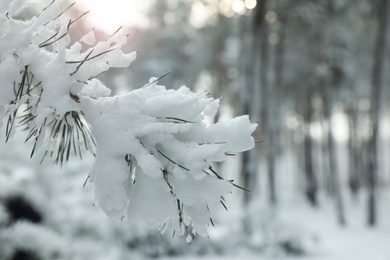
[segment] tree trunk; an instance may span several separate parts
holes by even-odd
[[[213,39],[213,50],[211,60],[211,66],[212,74],[214,78],[213,80],[214,82],[212,90],[213,92],[213,96],[218,97],[224,95],[223,91],[227,92],[226,91],[226,87],[228,84],[226,73],[227,69],[224,63],[221,59],[222,53],[223,55],[224,49],[225,41],[227,37],[229,23],[225,20],[224,22],[225,17],[221,16],[217,18],[222,20],[221,24],[221,28],[217,28],[215,31],[215,36]]]
[[[348,180],[349,188],[353,196],[356,198],[360,187],[360,182],[359,178],[360,174],[358,163],[357,154],[358,150],[357,143],[358,145],[357,132],[356,134],[357,128],[357,110],[356,106],[353,101],[348,108],[347,112],[349,123],[349,138],[348,142],[349,156],[349,175]]]
[[[254,25],[256,41],[258,46],[258,58],[260,62],[259,72],[258,73],[260,76],[261,106],[260,111],[260,121],[262,125],[261,132],[262,137],[267,134],[266,132],[268,120],[267,118],[268,114],[267,110],[268,104],[267,90],[268,80],[268,56],[268,29],[266,24],[265,17],[267,5],[268,0],[264,0],[257,3],[259,4],[256,6],[254,20]]]
[[[387,21],[388,18],[389,0],[378,0],[378,20],[379,24],[374,55],[374,59],[372,75],[372,85],[371,108],[372,132],[372,136],[370,142],[370,155],[368,179],[368,188],[369,192],[368,201],[368,224],[373,227],[377,222],[377,207],[376,203],[377,192],[378,164],[378,141],[379,137],[378,133],[379,125],[380,103],[382,88],[383,71],[387,47],[386,43],[388,22]]]
[[[241,105],[243,109],[242,113],[250,115],[251,122],[258,122],[260,110],[259,106],[260,94],[260,83],[258,70],[260,61],[259,57],[259,43],[257,39],[258,29],[254,24],[252,18],[243,16],[241,18],[241,50],[242,56],[239,61],[238,67],[242,73],[240,79],[239,84],[246,88],[239,92],[241,99]],[[242,165],[241,173],[242,185],[252,192],[245,192],[243,200],[244,208],[245,212],[243,220],[243,230],[247,235],[252,233],[250,214],[250,205],[254,196],[257,192],[258,187],[257,182],[258,181],[257,174],[258,150],[256,146],[254,149],[243,153],[241,161]],[[245,35],[246,29],[249,26],[253,26],[253,39],[248,40],[248,35]],[[254,135],[255,139],[259,138]]]
[[[284,50],[284,40],[283,25],[281,25],[280,34],[280,42],[275,46],[269,46],[270,52],[271,53],[269,61],[270,67],[270,79],[267,83],[267,90],[268,104],[267,108],[268,113],[267,118],[268,119],[267,126],[267,158],[269,198],[270,203],[274,206],[277,202],[276,185],[276,160],[278,153],[278,139],[280,126],[279,117],[280,119],[279,110],[279,106],[280,90],[282,86]],[[280,17],[280,22],[283,23],[284,19]]]
[[[331,188],[332,192],[335,202],[337,218],[339,225],[345,225],[346,221],[345,220],[345,216],[342,195],[341,190],[340,179],[339,175],[337,162],[336,157],[336,148],[333,135],[331,119],[332,114],[331,109],[332,111],[332,100],[331,94],[330,96],[326,90],[325,93],[325,99],[328,101],[324,102],[327,104],[325,108],[326,117],[328,121],[328,136],[327,141],[328,139],[329,159],[329,168],[331,184]]]
[[[304,123],[305,127],[304,134],[304,149],[305,165],[306,187],[305,192],[307,198],[313,207],[318,205],[317,196],[317,182],[313,167],[312,150],[313,145],[312,140],[310,133],[310,125],[312,121],[312,91],[310,87],[307,89],[306,98],[304,116]]]
[[[260,113],[261,118],[260,122],[262,126],[261,131],[261,135],[265,137],[266,141],[267,161],[267,169],[268,191],[270,204],[276,204],[275,164],[276,156],[276,137],[275,135],[277,126],[276,122],[277,118],[275,118],[275,99],[274,97],[275,93],[274,79],[271,79],[271,75],[274,71],[269,61],[271,56],[273,57],[268,41],[268,27],[265,21],[265,16],[267,8],[267,1],[265,0],[260,2],[256,8],[254,20],[255,38],[255,46],[259,63],[258,72],[259,76],[261,104]]]
[[[329,163],[329,152],[328,141],[329,123],[326,116],[326,111],[325,111],[328,105],[327,102],[328,102],[325,91],[325,87],[323,86],[322,85],[321,98],[322,105],[321,108],[321,128],[323,133],[322,138],[321,146],[322,168],[322,179],[325,191],[328,196],[332,196],[332,185],[330,176]]]
[[[277,126],[277,122],[278,118],[275,112],[276,108],[275,87],[279,87],[275,85],[273,81],[267,84],[267,90],[268,104],[266,112],[267,112],[267,124],[266,122],[267,128],[266,134],[267,146],[267,168],[268,178],[269,200],[272,206],[276,204],[276,194],[275,175],[276,173],[275,168],[275,164],[277,149],[276,136]]]

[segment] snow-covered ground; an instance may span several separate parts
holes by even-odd
[[[216,218],[219,222],[216,227],[210,230],[210,240],[220,244],[226,243],[225,251],[222,255],[182,256],[174,258],[163,257],[162,260],[174,259],[195,260],[206,260],[213,259],[220,260],[251,259],[319,260],[390,260],[390,190],[382,190],[378,195],[378,224],[374,227],[367,227],[367,196],[362,192],[356,197],[351,197],[347,194],[343,194],[345,208],[346,226],[340,226],[337,222],[335,205],[331,198],[322,194],[319,199],[319,206],[315,208],[311,207],[298,191],[294,169],[295,157],[291,151],[279,158],[278,194],[280,202],[276,208],[270,208],[265,201],[267,197],[267,188],[265,174],[266,169],[264,161],[259,160],[261,194],[250,212],[253,222],[253,234],[248,238],[239,238],[234,241],[239,243],[225,241],[224,239],[239,236],[246,236],[239,231],[241,227],[237,220],[243,217],[240,192],[233,193],[229,200],[229,212],[220,211]],[[341,144],[339,148],[339,170],[342,174],[347,172],[346,148]],[[232,172],[240,170],[235,161],[231,161],[224,167]]]
[[[337,224],[334,206],[331,200],[324,196],[320,196],[320,207],[311,208],[289,181],[283,183],[287,185],[279,187],[280,201],[279,206],[273,209],[266,205],[264,194],[259,196],[249,213],[253,222],[251,236],[242,231],[243,212],[241,198],[243,191],[237,190],[226,198],[227,211],[220,205],[212,216],[216,226],[208,229],[210,238],[196,237],[192,243],[187,245],[184,238],[177,237],[173,238],[168,234],[161,236],[158,230],[114,221],[105,216],[97,206],[93,206],[93,187],[89,184],[83,190],[82,185],[91,167],[91,162],[80,163],[74,162],[61,169],[48,163],[40,165],[39,158],[29,160],[29,151],[23,143],[23,139],[15,138],[8,145],[0,144],[0,188],[0,200],[17,195],[28,199],[43,217],[42,223],[16,222],[10,226],[6,226],[5,208],[1,206],[0,217],[0,240],[12,247],[37,251],[47,256],[41,259],[91,259],[110,259],[114,260],[155,258],[165,260],[172,259],[195,260],[275,259],[308,260],[390,260],[390,194],[382,191],[379,197],[379,225],[369,229],[366,224],[366,198],[363,193],[357,198],[345,198],[347,226],[341,227]],[[232,160],[230,165],[226,165],[222,170],[237,172],[239,166]],[[64,258],[50,258],[54,252]]]
[[[390,194],[383,191],[380,195],[379,214],[379,225],[369,229],[366,224],[366,198],[363,193],[357,198],[345,198],[347,226],[341,227],[337,224],[334,205],[330,199],[324,196],[320,196],[320,207],[311,208],[292,185],[291,178],[286,177],[280,186],[279,206],[273,209],[266,205],[264,194],[260,195],[249,213],[253,222],[251,236],[245,234],[242,229],[243,212],[241,198],[243,191],[237,190],[226,198],[227,211],[220,205],[212,216],[216,226],[208,229],[210,238],[198,237],[188,246],[185,242],[185,238],[173,238],[168,234],[160,237],[158,230],[116,222],[106,217],[100,209],[93,205],[93,187],[89,185],[83,189],[82,185],[91,167],[91,162],[80,163],[76,161],[61,169],[48,163],[40,165],[37,159],[28,160],[29,151],[23,143],[23,139],[15,138],[11,143],[1,146],[0,166],[2,170],[1,197],[6,198],[16,194],[28,198],[44,218],[43,223],[34,224],[24,223],[14,224],[14,227],[0,226],[0,236],[13,246],[38,250],[49,253],[60,248],[68,248],[64,251],[58,250],[66,256],[77,256],[82,259],[89,255],[105,259],[109,257],[114,260],[131,259],[147,259],[151,257],[161,259],[207,260],[212,259],[222,260],[249,259],[340,260],[390,260]],[[236,162],[232,160],[226,165],[220,170],[233,175],[238,169]],[[292,157],[283,161],[287,168]],[[31,235],[36,236],[34,240],[27,240]],[[124,254],[131,258],[123,258]]]
[[[336,223],[333,205],[323,205],[317,209],[312,209],[300,204],[284,206],[279,215],[287,222],[297,226],[305,232],[311,237],[311,243],[308,254],[304,259],[316,259],[339,260],[345,259],[364,260],[369,259],[390,260],[390,219],[389,202],[388,198],[383,200],[380,209],[381,213],[379,225],[373,228],[368,228],[365,222],[366,214],[364,205],[365,199],[360,197],[360,201],[353,205],[347,206],[346,215],[347,213],[347,226],[341,227]]]
[[[261,251],[257,253],[253,251],[244,251],[237,247],[237,252],[231,252],[226,255],[191,256],[171,258],[163,257],[162,260],[172,259],[199,260],[217,259],[222,260],[249,259],[247,260],[262,259],[324,260],[390,260],[390,220],[389,199],[383,200],[381,204],[381,211],[380,224],[376,227],[372,228],[368,228],[364,222],[365,214],[363,203],[363,198],[353,206],[347,208],[347,226],[341,227],[336,223],[334,211],[332,205],[327,204],[315,209],[308,207],[306,203],[298,201],[284,204],[278,210],[278,224],[284,226],[286,231],[296,235],[296,239],[303,247],[306,252],[302,255],[289,255],[271,250]]]

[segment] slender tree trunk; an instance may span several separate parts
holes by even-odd
[[[372,75],[372,85],[371,108],[372,131],[372,135],[370,143],[370,155],[368,179],[368,187],[369,191],[368,202],[368,223],[371,227],[377,223],[377,207],[376,203],[377,199],[378,160],[378,144],[379,136],[378,132],[379,126],[380,103],[381,98],[382,86],[383,71],[385,60],[387,46],[386,43],[388,23],[388,18],[389,0],[378,0],[378,20],[379,24],[374,55],[374,61]]]
[[[323,19],[321,26],[329,30],[320,30],[318,35],[319,47],[319,56],[318,60],[327,63],[330,71],[329,83],[322,82],[321,86],[323,95],[325,116],[328,123],[327,139],[329,171],[330,189],[335,205],[335,208],[337,220],[340,225],[345,225],[346,222],[345,217],[344,207],[338,163],[337,153],[337,149],[333,134],[332,113],[335,91],[342,86],[346,77],[343,67],[340,64],[339,60],[343,61],[346,59],[344,54],[348,50],[343,47],[346,42],[340,30],[335,31],[334,27],[340,17],[346,15],[346,9],[341,7],[334,1],[326,1],[326,5],[327,19]],[[333,48],[340,48],[340,53],[329,52],[325,52],[325,48],[329,50],[333,50]]]
[[[304,132],[304,147],[305,165],[306,187],[305,193],[308,199],[312,206],[318,206],[317,195],[317,181],[313,167],[312,149],[313,147],[312,139],[310,133],[310,127],[312,120],[312,91],[310,87],[307,89],[306,98],[304,116],[305,131]]]
[[[254,19],[254,25],[256,38],[255,39],[255,47],[258,52],[259,76],[261,104],[260,113],[261,113],[260,122],[262,126],[261,135],[265,137],[266,141],[267,157],[267,175],[269,200],[271,204],[276,204],[275,164],[276,156],[276,139],[275,134],[277,125],[274,110],[275,105],[274,102],[274,93],[275,91],[273,82],[270,74],[274,72],[269,61],[272,54],[268,41],[268,27],[265,21],[265,17],[267,6],[267,0],[265,0],[258,3]]]
[[[267,158],[269,198],[270,203],[274,206],[277,202],[276,183],[276,160],[278,153],[278,148],[279,124],[279,112],[278,108],[279,104],[279,96],[281,92],[279,91],[282,86],[283,60],[284,58],[284,36],[283,29],[280,30],[280,42],[275,46],[270,46],[270,57],[269,61],[270,67],[270,79],[266,86],[267,90],[268,104],[267,108],[268,113],[267,118],[268,119],[267,126]],[[280,19],[281,24],[284,19]]]
[[[217,18],[221,20],[221,28],[217,28],[213,42],[213,50],[211,60],[211,64],[212,74],[214,77],[214,85],[212,89],[213,91],[213,96],[218,97],[224,95],[223,91],[226,91],[226,87],[228,82],[226,75],[226,67],[224,63],[221,59],[221,56],[224,51],[224,47],[225,41],[227,37],[228,29],[229,24],[225,17],[221,16]]]
[[[305,159],[305,147],[304,143],[305,137],[305,121],[303,120],[297,126],[294,130],[293,135],[293,139],[295,148],[294,151],[296,165],[295,174],[295,181],[299,191],[302,191],[307,199],[306,192],[306,182]],[[297,114],[304,115],[305,107],[305,102],[302,101],[302,94],[298,92],[293,93],[294,99],[294,109]]]
[[[252,234],[252,224],[250,210],[250,206],[253,198],[254,188],[256,185],[257,178],[254,177],[257,171],[257,159],[256,161],[257,154],[256,149],[251,149],[253,150],[242,153],[242,160],[241,158],[242,167],[241,169],[243,185],[245,188],[250,190],[250,192],[244,192],[244,199],[243,197],[244,204],[244,208],[245,214],[244,212],[242,222],[243,228],[244,233],[249,235]]]
[[[328,141],[329,123],[326,116],[326,111],[325,111],[328,105],[327,102],[328,102],[325,91],[325,87],[323,86],[322,85],[321,98],[322,105],[321,108],[321,126],[323,134],[322,137],[321,148],[322,164],[322,168],[323,174],[322,179],[325,191],[327,195],[331,196],[332,194],[332,185],[330,176],[329,163],[329,152]]]
[[[252,122],[259,122],[260,87],[260,83],[258,75],[259,60],[258,55],[258,42],[256,39],[256,27],[254,27],[254,38],[249,41],[247,35],[241,35],[241,50],[242,55],[239,62],[239,68],[242,73],[240,84],[246,88],[242,91],[240,91],[241,101],[241,105],[243,109],[242,113],[250,115]],[[250,214],[250,206],[254,196],[257,192],[258,187],[257,182],[258,181],[257,174],[258,150],[256,146],[254,149],[243,153],[241,161],[242,165],[241,175],[242,181],[242,185],[252,192],[245,192],[243,200],[244,208],[245,212],[243,220],[243,227],[245,234],[252,234],[252,228]],[[241,28],[240,32],[244,33],[249,26],[253,26],[253,19],[249,19],[249,17],[241,17]]]
[[[357,145],[358,143],[356,131],[357,131],[357,113],[355,104],[353,102],[350,106],[347,111],[349,123],[349,138],[348,142],[349,156],[349,176],[348,181],[350,190],[353,196],[356,197],[358,193],[360,185],[359,176],[359,169],[357,157],[357,149],[358,151]]]
[[[253,177],[257,171],[256,166],[256,161],[257,160],[253,161],[253,152],[248,151],[243,153],[242,152],[241,165],[241,169],[242,183],[243,187],[252,191],[253,191],[254,186],[254,182],[253,184],[254,179]],[[245,192],[244,195],[244,204],[246,208],[250,206],[249,205],[252,199],[252,192]]]
[[[266,122],[267,131],[266,129],[267,151],[267,167],[268,179],[269,201],[271,205],[276,205],[276,171],[275,167],[276,165],[277,147],[276,136],[278,121],[279,119],[276,114],[276,94],[277,88],[280,87],[276,85],[275,72],[276,74],[274,63],[275,65],[275,46],[269,45],[267,35],[263,35],[266,39],[263,44],[267,44],[267,48],[268,52],[267,56],[267,60],[262,69],[262,77],[264,77],[263,82],[265,85],[267,100],[266,115],[267,124]]]
[[[258,52],[258,58],[260,62],[259,72],[260,78],[261,103],[260,114],[260,121],[262,125],[261,132],[262,137],[267,134],[266,132],[268,120],[267,118],[268,114],[267,110],[268,106],[267,88],[268,82],[268,66],[268,30],[267,25],[265,19],[266,10],[267,6],[267,0],[263,0],[258,2],[255,10],[254,25],[255,30],[256,40],[259,46]]]
[[[339,225],[345,225],[346,221],[345,220],[345,216],[342,196],[341,189],[340,179],[337,162],[336,155],[336,148],[334,140],[331,121],[332,107],[333,99],[331,95],[326,92],[325,91],[327,100],[326,104],[325,111],[329,124],[328,133],[328,139],[329,159],[330,181],[331,179],[332,192],[335,202],[337,218]]]
[[[276,173],[275,168],[275,164],[277,149],[276,139],[277,123],[278,118],[275,111],[276,109],[276,100],[275,95],[276,87],[279,87],[274,84],[273,78],[267,85],[267,95],[268,99],[267,114],[267,132],[266,136],[267,142],[267,168],[268,178],[269,200],[272,205],[276,205],[276,192],[275,175]]]

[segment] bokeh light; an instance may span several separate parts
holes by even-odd
[[[273,23],[277,21],[277,14],[273,11],[268,11],[265,16],[266,20],[270,23]]]
[[[245,7],[250,10],[255,8],[257,4],[257,1],[255,0],[245,0]]]
[[[234,0],[232,4],[232,8],[234,12],[238,13],[242,14],[241,13],[245,12],[245,5],[243,1],[241,0]]]

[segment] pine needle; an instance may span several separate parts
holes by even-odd
[[[150,82],[142,87],[143,88],[147,87],[156,83],[161,79],[168,75],[172,70],[170,70],[164,74],[151,82]]]
[[[90,176],[90,175],[89,173],[83,185],[83,187],[84,189],[86,185],[88,180],[89,180]]]
[[[171,159],[163,153],[158,149],[156,148],[157,151],[166,159],[172,163],[183,169],[187,171],[189,171],[191,170],[179,164]]]

